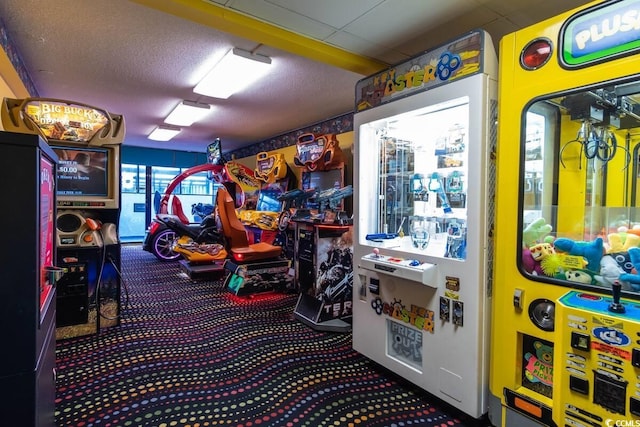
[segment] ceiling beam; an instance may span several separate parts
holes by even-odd
[[[357,73],[366,76],[376,73],[388,67],[388,64],[350,52],[255,19],[221,6],[202,0],[131,0],[137,3],[170,14],[240,37],[244,38],[304,57]]]

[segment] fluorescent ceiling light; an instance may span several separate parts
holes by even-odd
[[[208,104],[199,103],[185,100],[180,102],[165,119],[164,122],[172,125],[183,126],[190,126],[195,122],[200,120],[211,111],[210,105]]]
[[[204,78],[197,84],[193,90],[196,93],[206,96],[225,99],[229,97],[233,94],[249,86],[265,74],[269,68],[271,61],[269,57],[234,48],[228,52]]]
[[[171,139],[178,134],[181,130],[181,128],[173,126],[158,126],[149,134],[148,138],[153,140],[160,141],[167,141]]]

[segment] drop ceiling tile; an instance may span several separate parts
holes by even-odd
[[[262,0],[235,0],[231,6],[232,9],[260,20],[311,38],[323,40],[337,30],[329,26],[313,20],[299,14]]]
[[[285,9],[307,17],[311,19],[339,29],[361,16],[373,8],[383,3],[385,0],[359,0],[355,1],[343,0],[265,0],[268,2]]]
[[[333,45],[342,47],[348,51],[354,52],[358,52],[364,55],[372,57],[376,57],[375,53],[380,50],[379,46],[369,40],[364,39],[343,31],[335,33],[328,38],[327,38],[326,42]]]
[[[491,34],[495,46],[499,41],[504,35],[509,34],[517,30],[519,28],[512,22],[506,18],[502,18],[494,21],[485,25],[485,30]]]
[[[344,30],[361,38],[385,45],[395,45],[425,32],[430,28],[451,20],[457,15],[462,15],[478,5],[471,0],[428,1],[420,0],[387,0],[386,2],[372,10],[345,27]],[[398,25],[399,21],[403,25]]]
[[[532,25],[542,21],[553,15],[555,10],[557,15],[558,6],[548,2],[533,5],[524,9],[520,9],[509,14],[506,17],[520,28]],[[581,0],[567,0],[562,2],[562,8],[564,11],[573,9],[584,4]]]
[[[488,24],[500,18],[500,16],[490,9],[481,6],[477,7],[468,14],[444,23],[425,32],[419,36],[402,42],[403,43],[396,48],[403,53],[412,56],[429,49],[439,46],[468,32],[475,29],[485,29]]]
[[[507,2],[503,0],[477,0],[482,4],[504,17],[511,18],[516,15],[522,16],[527,15],[531,16],[530,24],[536,23],[557,15],[564,11],[570,10],[576,7],[586,4],[586,0],[563,0],[558,2],[554,1],[524,0],[520,0]]]

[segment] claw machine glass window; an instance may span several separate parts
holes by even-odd
[[[640,140],[640,87],[637,82],[617,82],[535,100],[523,114],[525,132],[521,146],[522,154],[520,211],[522,252],[520,256],[520,270],[532,279],[572,288],[608,291],[614,283],[621,284],[623,292],[640,293],[640,221],[636,205],[638,166],[637,153]]]
[[[466,209],[467,168],[468,164],[467,143],[469,116],[469,100],[466,96],[455,99],[403,114],[364,124],[360,129],[363,139],[371,142],[370,146],[376,148],[362,153],[361,156],[370,156],[372,160],[365,163],[375,165],[374,172],[375,185],[369,185],[371,193],[361,199],[361,210],[365,212],[375,209],[375,213],[365,217],[367,222],[362,229],[368,231],[364,239],[374,245],[379,243],[386,247],[393,247],[411,253],[465,260],[467,214]],[[364,185],[359,189],[365,193]]]

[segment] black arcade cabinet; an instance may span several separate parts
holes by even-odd
[[[301,175],[301,189],[306,192],[315,191],[315,195],[305,202],[306,209],[298,209],[291,218],[295,231],[295,251],[294,266],[296,285],[301,292],[293,312],[295,318],[313,329],[334,332],[351,332],[353,272],[353,224],[347,213],[352,186],[345,186],[345,157],[335,134],[316,135],[312,134],[304,134],[299,137],[297,144],[297,153],[294,159],[296,166],[304,168]]]
[[[55,350],[56,282],[63,270],[56,268],[55,225],[56,208],[55,175],[57,157],[44,140],[36,135],[0,132],[0,193],[5,198],[0,211],[0,222],[3,226],[3,243],[0,247],[0,321],[4,342],[0,367],[0,419],[3,426],[55,426]]]
[[[56,178],[56,197],[57,213],[54,218],[56,233],[55,242],[58,265],[67,271],[57,284],[56,340],[99,333],[102,328],[120,325],[120,254],[121,250],[118,234],[121,195],[120,191],[121,167],[120,150],[125,131],[123,117],[89,105],[63,100],[44,98],[13,99],[4,97],[0,112],[4,129],[27,134],[36,134],[46,141],[59,161],[53,172]]]

